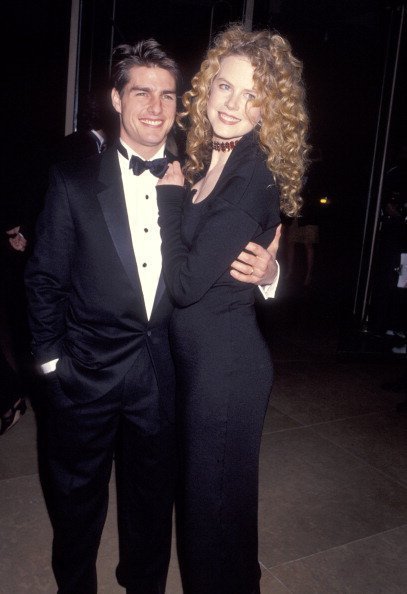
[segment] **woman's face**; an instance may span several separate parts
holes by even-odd
[[[207,115],[213,130],[214,137],[226,140],[233,140],[238,139],[254,128],[260,119],[260,107],[254,107],[250,104],[258,97],[254,86],[253,77],[254,69],[249,60],[242,56],[233,55],[221,59],[220,70],[212,82],[207,107]]]

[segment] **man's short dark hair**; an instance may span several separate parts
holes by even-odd
[[[170,57],[167,54],[156,40],[151,38],[151,39],[140,41],[134,44],[122,44],[118,46],[113,50],[112,61],[112,85],[121,95],[124,88],[130,78],[130,71],[134,66],[158,67],[168,71],[173,75],[177,85],[179,84],[180,72],[177,63]]]

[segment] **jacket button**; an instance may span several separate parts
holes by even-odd
[[[149,338],[152,334],[151,330],[148,330],[147,333],[147,335]]]

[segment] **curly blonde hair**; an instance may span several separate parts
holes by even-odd
[[[255,88],[259,95],[252,105],[261,107],[262,124],[257,131],[259,144],[267,156],[267,166],[272,171],[280,191],[281,210],[288,216],[297,216],[302,202],[300,194],[309,148],[307,142],[308,118],[305,106],[305,93],[302,81],[302,63],[293,56],[290,45],[282,36],[266,30],[251,32],[246,32],[240,24],[234,24],[218,35],[201,66],[200,70],[194,77],[191,84],[192,88],[183,95],[183,103],[186,109],[183,115],[189,117],[189,128],[186,147],[188,158],[184,169],[187,179],[192,182],[210,161],[211,151],[212,128],[207,116],[207,104],[212,82],[219,71],[222,58],[229,56],[242,56],[249,59],[254,69],[253,79]]]

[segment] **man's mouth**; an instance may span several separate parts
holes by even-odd
[[[156,120],[144,118],[140,119],[140,122],[146,125],[154,127],[159,127],[163,124],[163,120]]]

